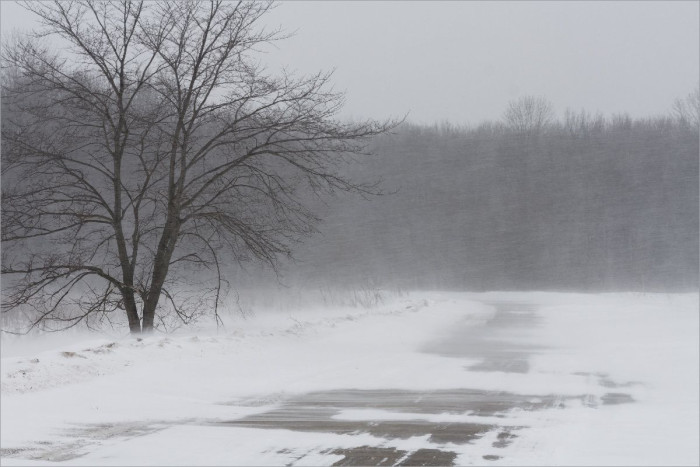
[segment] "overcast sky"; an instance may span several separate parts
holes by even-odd
[[[408,114],[411,121],[429,123],[446,120],[461,124],[500,118],[508,100],[525,95],[542,95],[551,100],[560,116],[567,107],[609,114],[620,112],[641,116],[668,112],[674,99],[688,94],[699,82],[700,35],[699,31],[700,1],[649,1],[435,2],[401,1],[333,2],[285,1],[267,19],[296,34],[263,57],[274,67],[284,64],[302,73],[334,69],[336,89],[348,91],[345,116],[380,118]],[[31,16],[13,3],[1,1],[3,34],[14,28],[31,28]]]

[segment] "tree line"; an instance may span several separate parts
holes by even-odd
[[[375,142],[378,156],[362,166],[356,176],[384,176],[384,189],[396,193],[366,203],[353,199],[339,199],[329,209],[318,242],[307,245],[300,254],[303,277],[328,282],[347,283],[371,280],[382,285],[406,288],[452,288],[474,290],[533,289],[599,291],[624,290],[692,290],[698,287],[698,90],[675,102],[669,115],[636,119],[624,114],[607,117],[583,111],[567,111],[563,118],[555,118],[550,104],[544,98],[528,97],[511,102],[500,122],[488,122],[472,127],[459,127],[446,123],[430,126],[405,124],[393,134],[378,137]]]

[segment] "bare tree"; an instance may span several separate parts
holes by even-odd
[[[504,118],[506,125],[519,134],[532,135],[538,134],[554,119],[554,113],[551,103],[543,97],[527,96],[509,102],[506,110],[504,114]]]
[[[345,123],[335,119],[344,97],[330,89],[328,73],[299,78],[286,74],[271,76],[253,59],[258,47],[282,37],[278,32],[259,28],[260,19],[271,9],[271,3],[208,1],[82,1],[25,4],[43,21],[44,29],[37,36],[49,37],[67,44],[61,52],[53,53],[35,37],[21,40],[4,50],[4,64],[16,77],[3,85],[3,238],[4,310],[20,308],[32,313],[32,326],[43,323],[54,329],[125,313],[132,333],[151,331],[170,312],[186,323],[207,308],[216,313],[224,283],[222,264],[255,258],[275,267],[280,256],[290,256],[293,243],[312,231],[316,218],[304,200],[304,193],[322,194],[339,190],[370,193],[375,187],[355,182],[342,175],[342,165],[365,153],[367,139],[392,127],[390,122]]]
[[[692,92],[682,99],[680,98],[675,100],[672,107],[673,115],[683,124],[693,128],[698,128],[700,125],[700,84]]]
[[[594,115],[583,109],[578,112],[568,109],[564,112],[563,127],[569,135],[577,138],[588,137],[595,133],[601,133],[605,128],[605,119],[603,115],[599,113]]]

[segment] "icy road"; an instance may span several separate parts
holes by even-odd
[[[70,335],[78,343],[48,343],[17,340],[3,342],[2,377],[2,465],[68,464],[73,465],[449,465],[697,465],[699,461],[698,295],[494,293],[482,294],[416,293],[387,301],[383,306],[368,310],[360,308],[313,308],[289,312],[262,312],[217,334],[210,331],[135,339],[107,339]]]

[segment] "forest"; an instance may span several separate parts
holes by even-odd
[[[494,290],[666,291],[698,288],[698,123],[678,113],[642,119],[618,114],[608,118],[585,111],[567,111],[563,119],[552,118],[551,106],[542,98],[531,98],[529,103],[545,107],[545,118],[536,125],[519,125],[507,111],[503,120],[464,128],[445,123],[429,126],[406,123],[392,133],[374,140],[375,156],[354,168],[356,177],[381,180],[385,195],[367,200],[344,196],[330,203],[319,234],[301,247],[294,268],[300,270],[304,281],[314,279],[327,284],[367,283],[383,287]],[[521,107],[529,101],[525,97],[510,107]],[[682,110],[684,101],[678,100],[675,107]],[[693,93],[684,103],[693,102]]]

